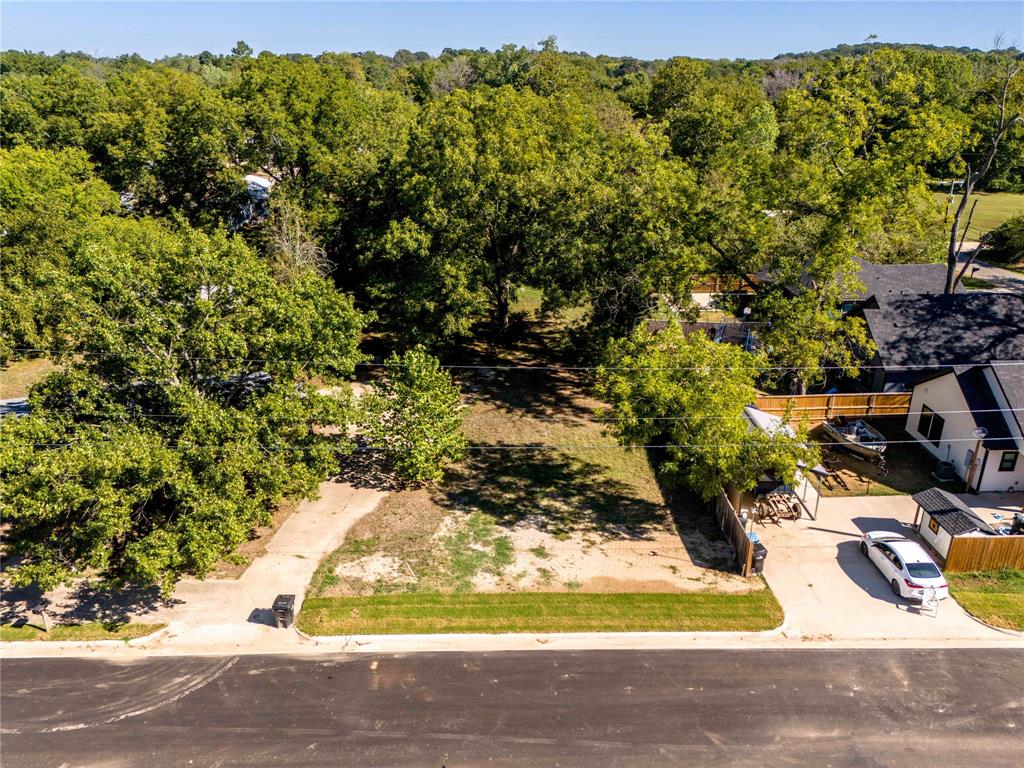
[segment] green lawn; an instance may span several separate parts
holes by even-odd
[[[1024,631],[1024,571],[1007,570],[998,572],[954,573],[946,574],[952,595],[969,613],[991,625],[1020,631]]]
[[[1013,216],[1024,212],[1024,194],[1014,193],[975,193],[969,202],[969,206],[977,199],[977,205],[968,234],[968,240],[978,240],[982,234],[994,229]],[[948,197],[948,193],[934,192],[936,200],[945,208]],[[950,213],[950,217],[959,201],[958,196],[954,201]],[[964,215],[964,223],[969,212],[969,208]]]
[[[313,635],[471,633],[675,631],[761,631],[778,627],[784,615],[772,592],[767,588],[745,593],[552,593],[548,592],[378,595],[369,597],[313,598],[306,600],[298,620],[299,629]]]
[[[59,641],[130,640],[144,636],[163,628],[164,624],[124,623],[109,623],[92,622],[83,624],[55,625],[48,634],[42,628],[29,624],[18,626],[8,624],[0,625],[0,641],[22,641],[26,640]]]
[[[0,366],[0,399],[16,398],[26,396],[30,387],[49,373],[58,369],[49,359],[41,358],[34,358],[14,361],[4,366]]]

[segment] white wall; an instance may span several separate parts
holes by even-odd
[[[944,558],[948,556],[948,551],[952,540],[950,534],[939,526],[937,532],[931,530],[929,524],[933,518],[926,512],[922,511],[922,519],[920,525],[919,532],[923,539],[937,552]]]
[[[952,461],[959,477],[965,480],[968,468],[967,453],[976,446],[971,434],[976,426],[955,376],[951,373],[916,385],[913,391],[906,427],[907,431],[938,459]],[[942,438],[937,446],[917,431],[921,411],[926,405],[945,419]]]
[[[975,448],[976,443],[971,434],[977,426],[971,414],[955,376],[951,373],[916,385],[913,391],[906,427],[908,432],[938,459],[951,461],[959,477],[965,480],[969,471],[966,454]],[[982,446],[975,476],[972,480],[972,485],[982,492],[988,491],[1005,492],[1009,490],[1024,490],[1024,455],[1019,456],[1014,472],[999,472],[999,465],[1003,451],[989,451]],[[940,442],[937,447],[917,431],[921,411],[927,406],[944,418],[945,422]],[[991,383],[1001,408],[1009,408],[994,379]],[[1020,441],[1020,434],[1014,421],[1009,427]],[[978,478],[980,470],[984,462],[984,475]]]

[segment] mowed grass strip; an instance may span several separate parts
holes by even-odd
[[[1005,570],[1007,571],[968,573],[946,573],[947,579],[950,586],[951,593],[964,609],[977,618],[993,626],[1024,631],[1024,571]]]
[[[18,626],[7,624],[0,625],[0,641],[75,641],[120,640],[125,641],[145,636],[163,628],[165,624],[125,623],[111,623],[91,622],[82,624],[54,625],[48,633],[41,628],[30,624]]]
[[[299,628],[312,635],[479,633],[529,633],[668,631],[760,631],[775,628],[782,622],[783,611],[769,588],[745,593],[584,593],[538,592],[449,594],[399,594],[358,597],[309,598],[305,603],[298,619]]]

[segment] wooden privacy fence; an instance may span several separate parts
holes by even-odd
[[[780,396],[758,395],[756,408],[771,414],[782,416],[791,407],[791,417],[795,422],[806,416],[811,424],[826,421],[835,416],[841,415],[853,417],[906,415],[910,410],[911,393],[855,393],[857,394],[787,395]]]
[[[945,568],[946,572],[962,572],[1010,569],[1024,570],[1024,536],[963,536],[953,537],[946,557]]]
[[[717,498],[715,505],[716,516],[723,532],[735,551],[741,575],[748,576],[753,572],[753,544],[748,537],[744,526],[726,493],[722,491]]]

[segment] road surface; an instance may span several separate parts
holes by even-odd
[[[413,766],[760,766],[969,766],[973,768],[1020,767],[1024,753],[1024,651],[931,650],[853,651],[829,650],[711,651],[462,653],[312,657],[269,656],[158,658],[129,662],[72,658],[7,660],[2,666],[2,761],[5,768],[28,766]]]

